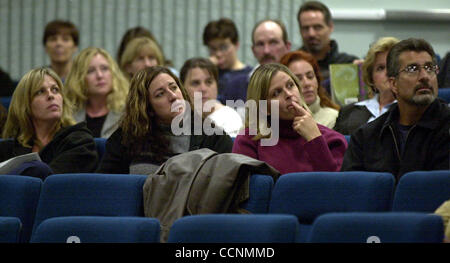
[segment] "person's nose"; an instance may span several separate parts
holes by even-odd
[[[54,94],[49,90],[45,91],[47,92],[47,100],[51,101],[52,100],[54,99]]]
[[[419,80],[424,81],[428,81],[430,78],[430,73],[427,72],[424,67],[420,67],[419,69],[419,73],[418,74]]]
[[[307,31],[307,33],[309,37],[313,37],[316,36],[316,31],[313,27],[309,27]]]
[[[271,52],[270,44],[266,44],[268,43],[264,44],[264,46],[263,50],[264,54],[270,54]]]
[[[144,63],[144,64],[146,67],[150,67],[153,66],[152,61],[151,62],[150,58],[145,58]]]

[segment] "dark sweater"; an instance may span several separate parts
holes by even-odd
[[[49,165],[53,172],[54,173],[81,173],[94,172],[98,163],[98,156],[94,140],[91,132],[87,129],[85,121],[75,125],[62,128],[56,133],[54,137],[39,153],[39,155],[42,161]],[[32,152],[32,148],[22,146],[17,140],[9,139],[0,142],[0,162],[4,161],[17,156],[30,153]]]

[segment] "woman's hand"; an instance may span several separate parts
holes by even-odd
[[[316,122],[313,118],[311,114],[297,103],[293,101],[293,108],[291,108],[291,112],[295,115],[293,122],[293,129],[297,132],[304,138],[309,142],[317,137],[321,136],[321,133],[318,127]]]

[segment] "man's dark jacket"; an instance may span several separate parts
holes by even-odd
[[[404,174],[411,171],[426,170],[449,170],[450,160],[450,107],[436,99],[427,109],[419,121],[411,128],[406,137],[404,150],[402,155],[400,155],[400,150],[397,125],[399,116],[398,104],[393,104],[389,111],[375,120],[361,127],[351,136],[351,140],[348,148],[345,154],[341,171],[368,171],[389,172],[393,174],[397,180]]]

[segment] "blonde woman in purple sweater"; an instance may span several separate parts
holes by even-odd
[[[260,101],[267,101],[267,115],[251,114],[252,110],[247,110],[245,128],[244,132],[236,137],[232,152],[242,154],[266,162],[284,174],[294,172],[323,171],[340,171],[347,144],[345,137],[339,133],[315,122],[301,94],[299,79],[284,65],[271,63],[260,66],[251,77],[247,92],[247,100],[256,102],[256,112],[261,113],[266,112],[265,108],[260,106]],[[271,116],[272,111],[271,106],[272,101],[278,103],[278,119],[275,114]],[[267,138],[276,139],[270,143]]]

